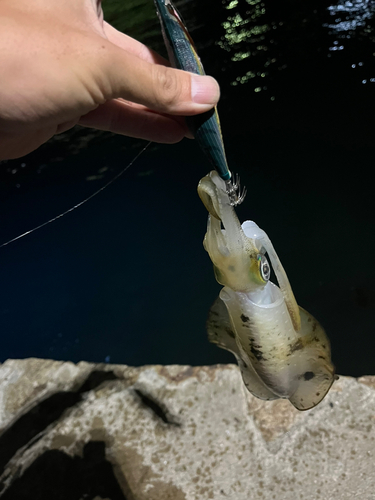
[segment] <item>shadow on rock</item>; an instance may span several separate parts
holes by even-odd
[[[3,433],[0,437],[0,475],[2,474],[6,465],[18,450],[27,445],[33,444],[42,437],[44,431],[47,427],[60,418],[64,411],[80,402],[84,393],[94,389],[105,381],[118,379],[112,371],[93,371],[78,389],[74,391],[62,392],[55,393],[38,403],[12,423]],[[0,492],[3,487],[0,483]]]
[[[51,450],[47,451],[36,459],[23,474],[20,478],[15,479],[12,484],[1,497],[4,500],[93,500],[97,498],[116,500],[130,500],[129,496],[125,497],[115,476],[112,464],[105,459],[105,443],[100,441],[93,441],[86,444],[83,450],[83,458],[76,456],[72,457],[59,450]]]

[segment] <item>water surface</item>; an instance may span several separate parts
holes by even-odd
[[[239,173],[250,194],[238,211],[240,219],[253,219],[269,234],[288,274],[298,302],[316,316],[326,328],[332,342],[333,358],[339,372],[355,376],[374,372],[375,268],[371,259],[375,249],[373,222],[374,206],[373,198],[375,58],[374,3],[369,1],[346,2],[308,1],[204,0],[177,3],[194,38],[207,72],[218,79],[223,93],[219,108],[230,167]],[[233,357],[206,342],[205,325],[206,313],[221,288],[214,280],[210,262],[202,246],[207,214],[196,193],[197,182],[210,168],[195,143],[184,139],[179,145],[152,145],[118,181],[82,207],[42,229],[1,249],[0,359],[34,356],[70,360],[106,361],[129,364],[162,363],[204,364],[231,361]],[[54,139],[30,156],[0,164],[1,188],[0,209],[1,241],[6,241],[71,207],[102,186],[132,160],[145,142],[77,129]],[[152,1],[136,0],[125,2],[108,1],[104,5],[106,17],[118,27],[162,53],[164,49]]]

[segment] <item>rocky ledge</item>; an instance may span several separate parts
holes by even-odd
[[[182,366],[146,366],[137,368],[117,365],[61,362],[37,359],[7,360],[0,367],[0,496],[3,500],[193,500],[220,499],[335,500],[351,499],[371,500],[375,499],[375,377],[350,378],[341,376],[322,403],[312,411],[299,412],[287,401],[262,402],[244,391],[238,367],[231,365],[198,367]]]

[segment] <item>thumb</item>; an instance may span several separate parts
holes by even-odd
[[[201,113],[210,109],[215,106],[220,96],[220,90],[216,80],[208,76],[202,76],[146,61],[108,42],[103,44],[102,57],[96,61],[97,67],[100,71],[99,80],[111,94],[106,98],[122,98],[132,102],[138,103],[158,112],[176,115],[192,115]]]

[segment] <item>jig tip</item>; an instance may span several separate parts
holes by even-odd
[[[246,186],[241,191],[240,180],[238,174],[236,174],[234,179],[233,175],[229,180],[225,181],[226,189],[226,193],[228,194],[230,205],[235,207],[243,202],[246,196],[247,192]]]

